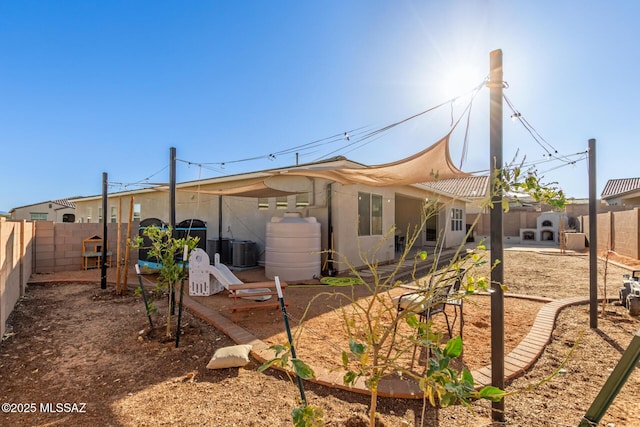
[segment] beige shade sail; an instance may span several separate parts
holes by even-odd
[[[310,178],[321,178],[344,184],[362,184],[376,187],[409,185],[453,178],[472,176],[456,168],[450,158],[449,151],[449,133],[437,142],[420,152],[399,161],[375,166],[349,167],[339,167],[320,164],[259,172],[250,177],[238,180],[230,179],[214,183],[181,186],[176,191],[225,196],[252,197],[275,197],[312,191],[312,184]],[[155,188],[160,191],[169,191],[167,186]]]
[[[342,184],[363,184],[378,187],[415,184],[445,179],[466,177],[471,175],[456,168],[450,158],[449,149],[449,133],[439,141],[422,151],[407,158],[394,162],[370,167],[354,168],[307,167],[281,171],[273,171],[276,173],[329,179]]]
[[[206,184],[201,186],[186,188],[181,188],[177,191],[186,192],[193,192],[203,194],[245,197],[261,198],[285,196],[292,194],[308,192],[312,189],[310,179],[303,176],[281,176],[266,175],[237,181],[224,182],[213,184]]]

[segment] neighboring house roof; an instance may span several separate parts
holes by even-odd
[[[50,201],[53,203],[57,203],[58,204],[66,207],[75,209],[75,203],[71,201],[68,199],[56,199],[58,200],[54,200]]]
[[[488,194],[489,176],[469,176],[467,177],[439,180],[429,182],[422,184],[435,190],[455,195],[459,197],[470,198],[484,198]]]
[[[31,206],[34,206],[49,203],[54,203],[67,208],[71,208],[75,209],[76,206],[75,203],[68,199],[58,199],[56,200],[52,200],[40,202],[22,206],[16,207],[10,210],[10,212],[12,212],[18,209],[22,209],[27,208]]]
[[[608,199],[614,197],[620,196],[624,194],[640,190],[640,178],[625,178],[623,179],[614,179],[608,180],[601,194],[601,199]]]

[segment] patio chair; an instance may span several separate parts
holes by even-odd
[[[464,321],[462,304],[463,300],[459,294],[460,289],[465,272],[465,269],[447,271],[440,276],[434,281],[433,275],[430,281],[429,287],[419,290],[405,293],[393,299],[397,306],[397,313],[399,316],[402,311],[409,311],[418,315],[421,322],[426,322],[438,314],[442,314],[445,318],[449,337],[453,337],[452,330],[458,317],[458,308],[460,311],[460,336],[462,336],[463,325]],[[454,310],[454,319],[450,323],[447,311],[447,306],[452,306]],[[415,357],[415,347],[412,359],[412,367]]]

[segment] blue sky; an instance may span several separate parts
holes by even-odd
[[[640,155],[638,86],[640,14],[634,2],[576,1],[337,1],[310,2],[126,1],[93,2],[64,0],[55,2],[0,0],[0,144],[2,148],[0,210],[61,198],[101,194],[102,172],[108,172],[114,193],[138,181],[167,182],[170,146],[177,148],[179,182],[295,164],[295,152],[280,154],[270,161],[266,156],[349,131],[352,143],[336,137],[311,150],[299,149],[300,163],[340,154],[370,165],[401,159],[429,146],[450,129],[452,108],[448,105],[399,126],[364,145],[357,143],[357,135],[412,116],[469,90],[489,73],[489,51],[503,49],[505,94],[546,143],[538,144],[521,124],[508,119],[512,111],[504,105],[504,161],[516,156],[534,166],[544,181],[555,181],[571,197],[588,197],[588,171],[584,153],[589,138],[597,139],[598,195],[608,179],[640,176],[636,166]],[[475,98],[470,116],[468,150],[462,169],[471,173],[489,168],[489,91],[485,87]],[[460,166],[466,118],[453,134],[451,152],[454,163]],[[453,106],[454,116],[461,114],[468,98],[460,98]],[[578,161],[574,165],[548,160],[559,156]],[[450,82],[463,69],[466,81]]]

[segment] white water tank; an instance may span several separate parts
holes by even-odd
[[[315,217],[303,217],[298,213],[285,213],[284,217],[274,217],[266,225],[265,272],[267,278],[272,279],[276,276],[285,281],[291,281],[306,280],[320,277],[321,271],[321,226]]]

